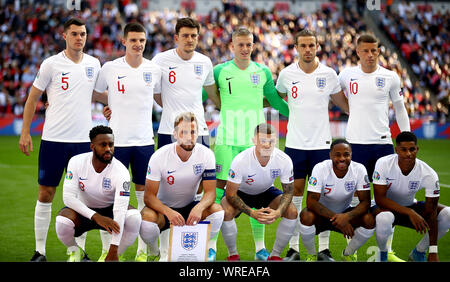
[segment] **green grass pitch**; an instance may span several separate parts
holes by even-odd
[[[0,262],[19,262],[28,261],[34,253],[34,210],[38,192],[37,175],[37,165],[40,137],[34,137],[34,150],[28,158],[18,150],[18,136],[0,136]],[[440,203],[450,206],[450,170],[448,165],[450,157],[450,140],[419,140],[419,157],[433,167],[439,176],[441,187]],[[57,189],[52,208],[52,219],[47,239],[47,260],[52,261],[63,261],[67,259],[65,246],[57,239],[55,228],[55,216],[63,206],[62,199],[62,180],[60,185]],[[237,246],[242,260],[253,260],[254,252],[254,245],[248,217],[243,215],[237,219],[238,231]],[[398,226],[394,234],[393,249],[400,258],[407,259],[408,254],[421,238],[414,230]],[[86,251],[91,259],[95,260],[100,256],[101,248],[101,243],[98,230],[92,230],[87,234]],[[340,255],[346,244],[345,238],[339,233],[331,232],[330,241],[330,250],[335,259],[340,260]],[[376,241],[374,235],[358,252],[358,261],[374,260]],[[450,235],[446,234],[439,242],[439,256],[442,261],[450,261]],[[271,251],[275,237],[278,221],[272,225],[266,226],[265,237],[266,248]],[[226,260],[227,251],[222,238],[219,235],[217,255],[217,260]],[[137,246],[137,242],[126,251],[125,256],[130,262],[134,259]],[[300,242],[300,254],[303,259],[307,253]],[[136,206],[135,193],[131,193],[131,204]],[[423,189],[416,198],[420,200],[424,199]],[[278,148],[284,149],[284,140],[282,139]],[[278,181],[275,186],[280,187]],[[286,253],[287,247],[282,255]]]

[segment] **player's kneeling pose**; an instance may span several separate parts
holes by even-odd
[[[83,251],[76,243],[75,238],[92,229],[103,229],[112,234],[110,246],[106,261],[117,261],[119,257],[128,247],[134,243],[139,233],[141,218],[139,211],[129,205],[130,193],[130,176],[128,171],[122,163],[114,158],[114,136],[112,130],[105,126],[97,126],[90,131],[91,147],[92,152],[73,156],[69,162],[63,188],[63,201],[66,206],[61,210],[56,218],[56,230],[59,240],[68,247],[69,261],[79,261],[80,255]]]
[[[327,230],[332,230],[342,233],[347,237],[351,239],[342,254],[343,261],[357,261],[356,252],[374,233],[375,222],[371,213],[369,213],[370,203],[370,184],[365,167],[359,163],[351,161],[352,153],[350,144],[345,139],[337,139],[330,145],[330,159],[317,164],[314,168],[308,182],[307,199],[307,207],[302,210],[300,214],[300,233],[302,241],[307,251],[307,261],[316,261],[315,236],[321,232]],[[355,190],[360,202],[355,208],[350,206]]]

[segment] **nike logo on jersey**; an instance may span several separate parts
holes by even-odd
[[[396,180],[391,178],[386,178],[387,181],[391,181]]]
[[[119,80],[127,76],[118,76],[118,78]]]
[[[169,70],[172,70],[178,68],[176,66],[174,67],[169,67]]]
[[[256,175],[256,173],[252,175],[248,175],[248,177],[252,177]]]
[[[79,180],[87,180],[89,178],[85,178],[79,177]]]
[[[234,77],[227,77],[226,79],[227,81],[233,78]]]
[[[325,184],[325,186],[329,186],[330,187],[335,185],[333,184]]]
[[[63,71],[62,76],[65,76],[69,74],[71,72],[64,73]]]
[[[352,81],[359,80],[357,78],[351,78],[350,81]]]
[[[291,83],[293,84],[291,85],[294,85],[300,82],[301,81],[296,81]]]
[[[168,174],[171,174],[175,172],[177,170],[172,170],[174,171],[168,171]]]

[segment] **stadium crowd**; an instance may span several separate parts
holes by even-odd
[[[63,6],[52,6],[45,0],[41,0],[15,9],[14,1],[6,1],[7,5],[0,10],[0,116],[10,113],[21,116],[28,92],[43,59],[63,49],[62,24],[75,13],[87,22],[88,36],[85,52],[98,58],[102,63],[124,55],[124,49],[120,42],[121,29],[127,22],[138,21],[144,24],[148,31],[148,37],[145,57],[151,58],[158,53],[174,47],[173,32],[177,17],[194,16],[200,21],[203,27],[198,47],[199,51],[209,56],[214,65],[232,58],[228,47],[231,37],[231,32],[238,26],[247,26],[255,36],[255,50],[252,58],[269,66],[276,81],[278,73],[295,59],[296,53],[293,43],[293,37],[295,33],[307,27],[316,31],[321,48],[318,55],[321,61],[339,72],[346,67],[357,64],[358,59],[354,50],[358,33],[367,29],[366,25],[355,7],[349,3],[341,12],[334,3],[323,4],[322,8],[311,14],[302,13],[294,14],[287,10],[257,11],[252,12],[239,2],[224,1],[222,9],[213,9],[206,15],[197,15],[188,9],[181,7],[179,11],[164,10],[165,12],[140,10],[133,1],[120,1],[106,0],[100,1],[102,7],[99,11],[94,4],[99,1],[82,1],[82,9],[78,11],[69,11]],[[420,85],[413,84],[405,68],[401,65],[396,53],[392,53],[382,46],[381,65],[397,72],[403,83],[405,100],[410,118],[423,118],[443,122],[448,119],[448,91],[449,87],[448,66],[450,58],[448,52],[448,12],[444,15],[426,10],[411,14],[400,9],[383,15],[382,23],[391,36],[420,79]],[[347,119],[337,108],[330,108],[330,118],[335,119]],[[37,112],[44,113],[45,94],[37,108]],[[431,102],[431,95],[437,96],[439,102],[434,106]],[[213,111],[214,107],[210,105],[206,110]],[[101,105],[92,106],[101,111]]]

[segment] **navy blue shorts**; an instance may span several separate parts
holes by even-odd
[[[255,195],[251,195],[238,190],[237,195],[243,200],[245,204],[252,208],[254,208],[258,209],[268,207],[273,200],[280,195],[284,194],[283,193],[282,191],[272,186],[268,189],[262,193]],[[238,217],[239,215],[235,216]],[[226,193],[223,194],[226,195]]]
[[[200,202],[198,201],[194,201],[184,207],[178,208],[170,208],[181,214],[185,220],[185,222],[188,218],[191,211],[194,207],[196,205]],[[170,228],[170,223],[168,218],[164,215],[165,223],[165,225],[159,230],[161,231],[165,230],[169,228]]]
[[[362,164],[366,167],[370,181],[372,182],[372,176],[375,167],[376,161],[380,158],[394,153],[394,149],[392,144],[351,144],[352,150],[352,160]]]
[[[41,140],[38,162],[38,184],[46,186],[57,187],[59,184],[64,171],[67,167],[69,161],[73,156],[91,151],[90,146],[90,142],[74,143],[57,142],[51,141]]]
[[[174,135],[166,134],[159,134],[158,132],[158,148],[160,148],[168,144],[170,144],[176,142],[176,139],[172,136]],[[197,141],[197,143],[200,143],[208,147],[209,148],[210,141],[209,138],[210,138],[209,135],[207,136],[198,136]]]
[[[329,149],[315,150],[303,150],[290,148],[286,147],[285,152],[291,159],[293,163],[294,173],[294,179],[306,179],[306,175],[311,175],[312,170],[316,164],[321,162],[329,158],[329,154],[330,150]]]
[[[114,157],[118,159],[127,168],[131,165],[132,179],[133,183],[140,185],[145,185],[147,171],[150,158],[154,152],[154,145],[148,145],[146,146],[117,147],[115,147],[114,153]]]
[[[394,214],[395,219],[394,220],[393,226],[398,225],[415,229],[415,228],[412,224],[409,218],[409,216],[397,213],[393,211],[389,211]],[[424,216],[425,206],[425,202],[423,201],[418,201],[412,205],[407,207],[412,209],[417,213],[422,216]],[[371,208],[372,211],[377,209],[379,207],[376,205],[372,207]]]
[[[87,231],[94,229],[100,229],[105,230],[104,228],[99,225],[94,221],[85,217],[80,214],[78,214],[78,218],[80,221],[80,225],[75,227],[75,235],[73,236],[77,237],[81,235]],[[93,210],[97,213],[103,216],[108,217],[113,219],[114,218],[113,211],[113,205],[110,206],[105,208],[90,208]],[[67,208],[66,206],[62,209]]]

